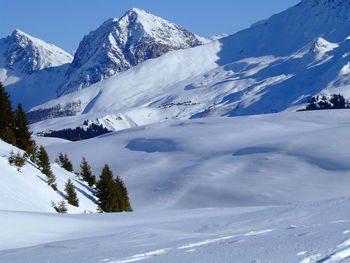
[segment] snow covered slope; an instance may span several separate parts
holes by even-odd
[[[60,152],[67,152],[76,165],[79,164],[82,151],[98,175],[105,163],[109,163],[115,174],[119,174],[124,180],[129,190],[132,203],[136,211],[163,208],[193,208],[216,207],[276,205],[283,205],[337,198],[348,194],[350,181],[348,160],[350,144],[346,139],[349,127],[348,110],[289,113],[230,118],[208,118],[186,121],[171,121],[160,124],[138,127],[80,142],[46,145],[52,158]],[[38,138],[40,144],[45,144],[46,138]]]
[[[169,51],[188,48],[199,45],[208,40],[201,38],[177,25],[163,19],[138,8],[135,8],[128,11],[123,17],[110,19],[105,22],[97,29],[89,33],[81,42],[74,56],[74,60],[66,74],[67,82],[62,86],[58,92],[59,95],[69,93],[91,85],[109,77],[119,72],[124,71],[148,59],[155,58]]]
[[[109,116],[124,116],[128,123],[127,127],[149,123],[165,121],[171,119],[186,119],[207,116],[233,116],[269,113],[297,109],[304,106],[310,96],[321,93],[342,93],[349,97],[349,56],[350,46],[347,29],[350,23],[345,14],[350,7],[349,2],[340,0],[330,1],[318,1],[304,0],[298,5],[238,33],[198,47],[170,52],[156,59],[147,61],[131,69],[83,90],[33,108],[31,114],[45,118],[58,108],[67,110],[68,106],[79,104],[80,108],[73,113],[86,115],[76,118],[75,126],[82,126],[81,118],[92,120],[97,119],[101,122]],[[124,123],[116,122],[112,129],[119,130],[125,127]],[[59,121],[63,125],[73,122],[73,117]],[[48,121],[46,127],[56,129]]]
[[[39,171],[29,160],[19,172],[16,167],[9,165],[8,157],[12,149],[16,154],[18,149],[0,140],[0,168],[1,172],[0,181],[1,190],[0,195],[0,210],[15,211],[40,212],[46,212],[55,213],[54,209],[51,206],[51,201],[57,203],[63,199],[65,184],[69,178],[71,179],[75,186],[78,198],[79,198],[79,207],[68,205],[68,213],[96,212],[96,204],[90,188],[83,182],[77,179],[75,175],[66,171],[58,166],[57,164],[52,164],[52,169],[57,178],[58,192],[54,191],[51,187],[47,185],[46,176]]]
[[[23,262],[23,257],[29,262],[97,262],[118,263],[141,262],[202,262],[218,262],[326,263],[348,262],[350,253],[349,242],[350,238],[349,159],[350,143],[347,139],[350,126],[348,110],[331,110],[327,111],[289,113],[229,118],[204,118],[199,120],[177,121],[139,127],[81,142],[69,143],[47,138],[37,138],[40,143],[45,143],[53,157],[60,151],[67,151],[77,164],[83,151],[90,160],[93,167],[97,172],[105,162],[110,162],[114,171],[125,179],[135,209],[135,213],[80,215],[66,215],[42,214],[0,211],[0,222],[4,230],[0,236],[0,262]]]
[[[333,263],[348,262],[350,250],[349,246],[350,230],[349,216],[350,204],[349,198],[340,198],[333,200],[294,206],[278,207],[211,209],[168,211],[157,211],[138,213],[83,215],[68,215],[40,214],[0,211],[0,223],[4,227],[0,239],[0,262],[16,263],[21,262],[61,262],[74,263],[78,262],[91,263],[101,262],[114,263],[147,262],[191,263],[195,262],[206,263],[232,262],[245,263],[258,262],[281,263],[318,263],[322,262]]]

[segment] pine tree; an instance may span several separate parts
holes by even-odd
[[[60,165],[60,167],[61,167],[70,172],[73,172],[73,167],[72,163],[69,159],[67,155],[67,154],[60,153],[56,159],[56,163]]]
[[[96,183],[96,179],[94,175],[93,175],[91,171],[91,167],[90,166],[85,158],[84,157],[80,165],[81,170],[80,174],[83,180],[87,182],[90,187],[91,187]]]
[[[59,154],[56,159],[55,161],[61,168],[63,166],[64,158],[64,157],[63,153],[59,153]]]
[[[70,172],[73,172],[73,167],[72,163],[69,159],[66,153],[64,156],[63,168]]]
[[[122,211],[128,212],[132,212],[133,210],[131,206],[130,201],[128,195],[128,191],[122,179],[118,176],[117,176],[115,180],[115,185],[118,197],[118,201],[119,205],[118,204],[119,210],[119,212],[124,212]]]
[[[58,203],[56,206],[55,202],[53,202],[52,200],[51,205],[55,210],[58,213],[67,213],[68,210],[66,206],[66,202],[63,200],[59,202]]]
[[[15,112],[14,132],[16,139],[16,146],[23,150],[28,151],[32,146],[34,142],[31,138],[32,134],[29,129],[29,123],[26,117],[26,115],[21,104],[18,104],[18,106]]]
[[[99,201],[99,209],[103,212],[117,212],[119,211],[118,202],[118,198],[114,178],[113,180],[113,175],[108,165],[105,165],[103,169],[99,180],[96,185],[96,196],[98,197]]]
[[[8,158],[8,160],[10,164],[16,166],[18,171],[24,166],[27,158],[25,154],[23,154],[18,151],[16,154],[11,150],[10,154]]]
[[[1,139],[6,142],[10,144],[15,146],[16,144],[16,139],[15,135],[13,131],[14,130],[9,127],[11,126],[6,126],[8,127],[5,127],[3,131],[0,132],[0,139]]]
[[[37,156],[38,158],[38,153],[37,155],[38,150],[37,146],[34,140],[32,143],[32,144],[29,145],[29,147],[27,147],[27,151],[26,152],[28,158],[29,156],[29,158],[33,163],[37,163],[38,161]]]
[[[71,180],[72,179],[68,179],[67,183],[65,185],[65,190],[67,197],[67,199],[68,203],[74,206],[78,207],[79,205],[79,200],[76,193],[74,185]]]
[[[51,167],[48,154],[43,146],[40,146],[38,153],[37,160],[38,158],[37,164],[42,173],[46,175],[48,180],[47,183],[55,190],[57,190],[56,178],[51,169]]]
[[[0,122],[0,138],[9,143],[15,145],[16,141],[15,142],[14,127],[14,121],[15,119],[12,110],[11,101],[10,103],[9,95],[5,90],[5,89],[0,81],[0,117],[1,115]]]

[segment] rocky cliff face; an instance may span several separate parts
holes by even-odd
[[[59,96],[65,94],[84,88],[111,76],[119,72],[124,71],[148,59],[156,58],[169,51],[188,48],[196,46],[206,42],[206,39],[199,37],[183,28],[161,18],[140,9],[134,8],[126,13],[122,18],[118,19],[114,18],[106,21],[96,30],[89,33],[81,42],[75,55],[74,60],[66,74],[67,83],[60,88],[58,92]]]

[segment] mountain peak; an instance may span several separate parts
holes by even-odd
[[[130,9],[127,13],[131,13],[144,14],[150,14],[150,13],[142,9],[138,8],[134,8]]]
[[[188,48],[204,44],[206,39],[199,37],[193,33],[175,24],[139,8],[132,8],[119,19],[113,18],[106,21],[97,29],[91,32],[82,40],[76,53],[72,64],[67,73],[67,79],[73,79],[60,89],[57,95],[62,95],[93,84],[111,76],[119,72],[127,70],[146,60],[158,57],[169,51]]]
[[[12,33],[12,35],[22,35],[27,36],[29,35],[24,32],[18,29],[15,29]]]
[[[26,33],[16,28],[9,37],[3,39],[3,47],[0,53],[0,58],[2,55],[2,66],[13,73],[16,76],[20,76],[24,74],[30,74],[34,71],[69,63],[72,61],[72,56],[63,50],[55,46],[37,38],[33,37]]]

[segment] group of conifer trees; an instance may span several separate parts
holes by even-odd
[[[49,156],[43,145],[38,148],[35,142],[32,138],[32,133],[30,132],[28,120],[21,104],[20,103],[14,112],[8,95],[0,81],[0,139],[21,149],[25,152],[22,156],[20,153],[15,154],[11,152],[9,158],[9,162],[19,167],[23,166],[27,159],[29,158],[47,178],[47,184],[57,191],[56,177],[52,171]],[[84,157],[80,165],[81,172],[75,174],[82,178],[91,187],[95,188],[100,212],[132,212],[127,189],[119,175],[115,179],[107,164],[104,166],[99,180],[96,182],[96,177],[92,174],[90,165]],[[79,206],[79,200],[77,196],[73,182],[69,179],[65,185],[65,190],[67,202],[74,206]],[[74,172],[73,165],[66,154],[60,153],[56,160],[60,166],[70,172]],[[51,206],[58,212],[63,213],[68,212],[64,200],[63,200],[56,205],[53,201]]]
[[[18,104],[17,108],[14,112],[9,98],[9,94],[5,90],[1,82],[0,83],[0,111],[1,115],[0,122],[0,138],[6,142],[15,146],[25,151],[29,154],[34,154],[35,149],[35,143],[30,136],[32,135],[29,129],[29,124],[25,113],[21,104]]]
[[[97,197],[99,206],[98,208],[100,212],[131,212],[132,210],[128,195],[128,191],[122,179],[118,176],[114,178],[113,174],[108,165],[105,165],[101,173],[100,177],[98,181],[96,181],[96,177],[92,174],[91,168],[89,164],[85,158],[83,158],[80,167],[80,172],[75,174],[78,176],[90,186],[96,190],[95,196]],[[79,200],[77,199],[75,191],[72,182],[67,182],[65,190],[67,196],[67,200],[69,204],[73,205],[78,206]],[[60,166],[70,172],[74,171],[72,163],[68,158],[67,154],[60,153],[57,158],[56,161]]]

